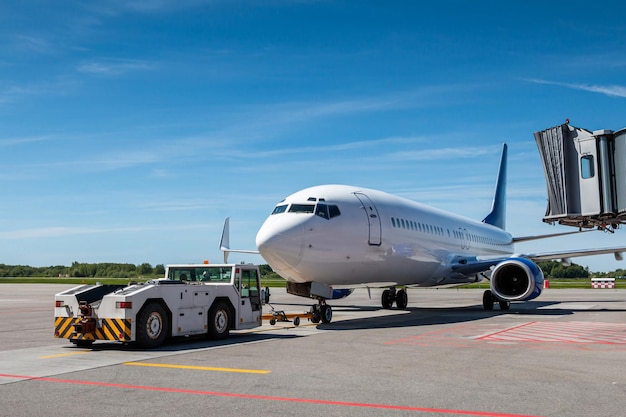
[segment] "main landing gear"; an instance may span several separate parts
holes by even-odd
[[[506,311],[510,309],[510,303],[511,302],[497,299],[493,294],[491,290],[486,290],[483,295],[483,306],[485,310],[493,310],[494,304],[497,302],[499,305],[501,310]]]
[[[396,290],[395,286],[390,288],[383,291],[381,298],[381,304],[384,309],[391,309],[394,302],[395,302],[398,309],[405,309],[408,304],[408,298],[407,293],[405,289]]]
[[[330,323],[332,320],[332,310],[331,306],[326,304],[325,299],[320,298],[318,304],[311,306],[309,313],[310,313],[312,322],[317,324],[321,321],[323,323]]]

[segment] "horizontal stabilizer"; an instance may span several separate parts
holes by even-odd
[[[220,244],[220,249],[224,254],[224,263],[228,263],[228,257],[231,252],[237,253],[258,254],[260,253],[256,250],[244,250],[230,249],[230,241],[229,243],[230,238],[229,227],[229,216],[225,220],[221,239]]]

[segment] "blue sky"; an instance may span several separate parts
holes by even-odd
[[[590,130],[626,127],[626,27],[620,18],[626,6],[597,7],[587,2],[439,2],[272,0],[242,1],[40,1],[0,2],[0,250],[0,263],[38,266],[87,262],[172,263],[222,259],[218,247],[224,217],[231,216],[231,246],[253,250],[256,232],[277,201],[302,188],[325,183],[342,183],[380,189],[480,220],[489,211],[501,144],[509,143],[508,230],[516,236],[570,230],[541,223],[546,207],[545,179],[532,133],[566,121]],[[518,245],[523,252],[587,247],[626,246],[626,230],[612,235],[597,233]],[[608,256],[574,259],[596,271],[625,267]],[[244,261],[262,262],[261,258],[240,256]]]

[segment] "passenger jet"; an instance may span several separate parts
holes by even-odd
[[[466,284],[488,279],[491,287],[483,293],[483,307],[490,311],[497,303],[502,310],[509,310],[511,301],[528,301],[540,296],[545,278],[535,261],[557,259],[566,260],[570,257],[614,253],[617,260],[626,247],[522,255],[513,255],[515,242],[579,232],[515,238],[505,230],[507,144],[504,143],[491,212],[479,222],[376,190],[344,185],[322,185],[304,189],[289,196],[277,204],[258,232],[256,242],[258,251],[273,270],[286,280],[288,293],[316,299],[319,303],[311,307],[312,321],[328,323],[332,320],[332,309],[325,301],[348,296],[355,287],[384,288],[381,301],[383,308],[391,308],[394,302],[399,309],[405,309],[408,303],[406,287],[424,287]],[[255,252],[229,249],[228,222],[226,218],[221,247],[227,258],[228,252]]]

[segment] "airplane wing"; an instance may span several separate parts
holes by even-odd
[[[614,254],[616,260],[620,261],[623,260],[623,252],[626,252],[626,247],[614,247],[612,248],[584,249],[555,252],[550,252],[535,254],[531,254],[521,255],[535,261],[540,261],[562,259],[567,259],[575,257],[589,256],[607,254]]]
[[[513,242],[516,243],[542,239],[546,238],[557,237],[573,234],[592,232],[596,231],[598,229],[590,229],[586,230],[580,230],[565,232],[561,232],[550,234],[539,235],[535,235],[520,237],[513,237]]]
[[[511,258],[526,258],[535,262],[539,261],[560,260],[564,263],[570,263],[570,258],[588,256],[607,254],[613,254],[618,261],[623,260],[623,252],[626,252],[626,247],[614,247],[610,248],[586,249],[541,253],[533,254],[518,254],[505,257],[485,259],[484,260],[474,259],[463,260],[452,265],[452,270],[456,273],[467,275],[474,275],[488,270],[499,263]]]

